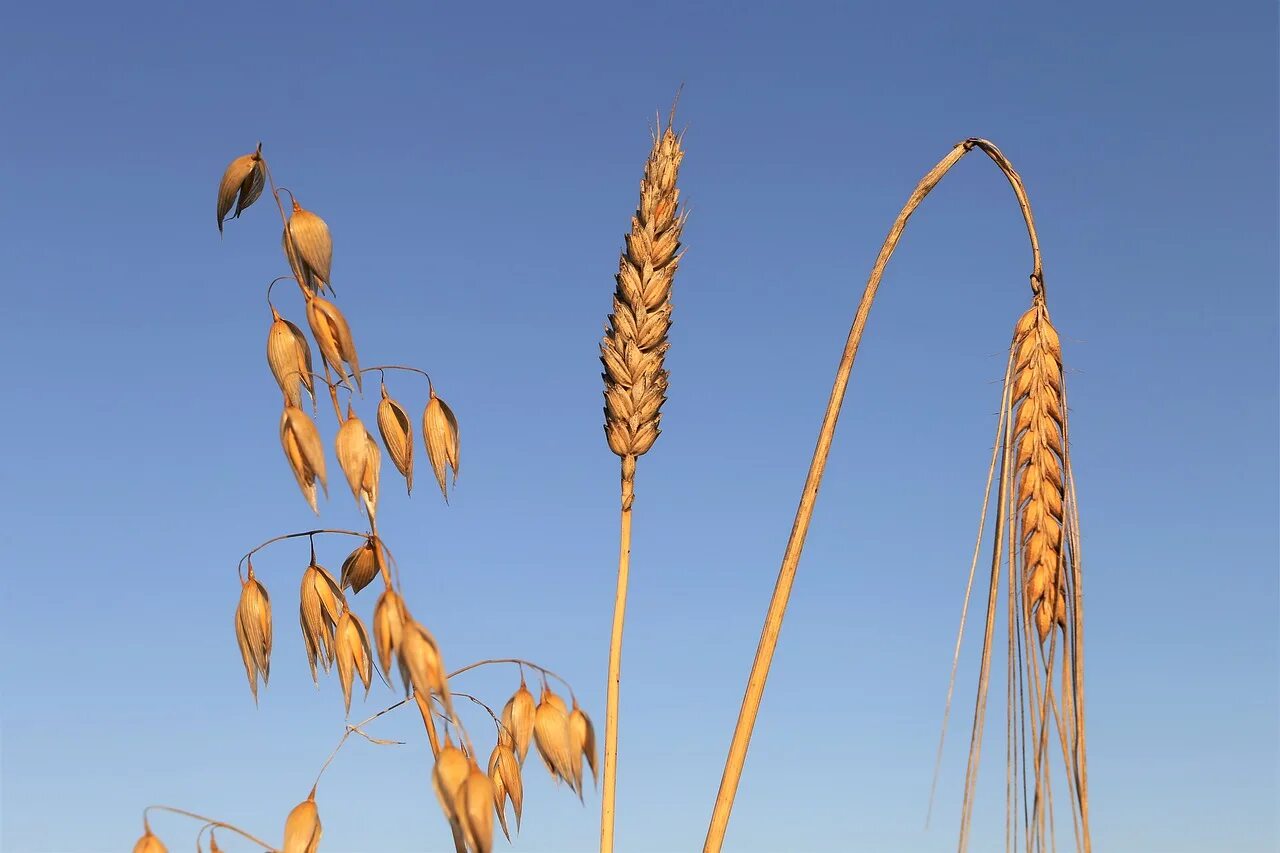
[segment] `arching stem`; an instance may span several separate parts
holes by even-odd
[[[971,138],[959,143],[920,180],[892,225],[871,270],[844,347],[770,603],[767,610],[704,845],[704,853],[717,853],[721,850],[746,755],[816,501],[851,371],[882,276],[911,215],[951,168],[973,149],[981,149],[1002,171],[1012,187],[1027,228],[1032,250],[1031,289],[1036,296],[1044,292],[1041,254],[1033,217],[1021,177],[995,145],[985,139]],[[606,750],[606,769],[610,757]]]

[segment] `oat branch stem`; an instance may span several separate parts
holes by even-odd
[[[182,809],[165,805],[156,804],[147,806],[143,811],[144,825],[149,832],[149,823],[147,817],[148,812],[155,810],[179,815],[202,821],[208,826],[225,829],[235,833],[260,846],[270,853],[277,853],[276,848],[253,835],[233,825],[196,813]]]
[[[348,739],[352,733],[359,734],[372,742],[378,743],[361,730],[363,726],[400,707],[412,700],[412,695],[387,707],[364,720],[354,724],[346,724],[344,732],[337,744],[322,765],[313,784],[313,790],[317,787],[322,776]]]
[[[238,563],[238,570],[243,567],[244,563],[257,552],[272,544],[285,540],[304,537],[311,537],[321,534],[335,534],[355,536],[368,539],[368,534],[342,529],[314,529],[312,530],[280,535],[272,538],[258,545],[245,554]]]
[[[446,678],[451,679],[466,672],[483,666],[497,664],[513,664],[519,666],[526,666],[561,682],[570,693],[571,698],[577,700],[572,687],[567,680],[545,667],[524,659],[514,658],[498,658],[496,659],[486,659],[469,664],[448,674]]]
[[[1034,295],[1042,295],[1044,289],[1040,248],[1031,209],[1021,178],[993,142],[972,137],[957,144],[920,181],[895,220],[875,260],[844,347],[776,583],[763,624],[760,640],[750,673],[704,845],[704,853],[717,853],[721,850],[752,733],[816,501],[851,371],[880,281],[910,216],[951,168],[973,149],[980,149],[999,167],[1014,191],[1027,228],[1032,252],[1031,288]]]

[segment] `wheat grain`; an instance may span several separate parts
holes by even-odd
[[[671,288],[680,257],[680,235],[685,220],[678,210],[679,191],[675,184],[682,159],[681,137],[669,127],[655,137],[641,183],[640,204],[635,212],[619,263],[612,314],[600,348],[605,380],[605,432],[610,449],[621,457],[636,457],[649,451],[660,432],[661,408],[665,400],[669,373],[663,367],[672,312]]]

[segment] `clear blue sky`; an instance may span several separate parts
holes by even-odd
[[[624,682],[619,849],[635,853],[693,850],[700,845],[739,698],[837,357],[864,277],[890,221],[919,176],[961,137],[993,138],[1024,174],[1042,230],[1051,312],[1065,339],[1085,540],[1093,812],[1098,850],[1162,853],[1277,850],[1277,9],[1272,2],[957,4],[384,4],[15,4],[0,35],[3,192],[1,258],[7,378],[2,774],[4,851],[78,853],[127,849],[145,803],[168,802],[234,821],[273,840],[343,728],[337,684],[311,688],[293,609],[305,546],[280,546],[257,563],[277,607],[274,679],[255,710],[234,646],[235,560],[253,543],[315,524],[287,471],[276,436],[279,395],[265,365],[265,283],[283,271],[276,213],[264,202],[217,237],[213,191],[225,162],[262,140],[277,177],[333,227],[335,283],[365,362],[403,361],[429,369],[462,422],[462,479],[453,506],[443,507],[423,470],[410,501],[387,475],[380,525],[401,562],[407,594],[454,664],[517,653],[562,672],[603,727],[604,672],[616,553],[617,463],[602,441],[597,345],[653,119],[682,81],[688,254],[677,279],[665,434],[640,467]],[[936,734],[1009,331],[1028,298],[1026,240],[1007,184],[975,155],[954,170],[914,219],[888,274],[858,363],[728,838],[732,851],[942,851],[952,849],[963,770],[963,736],[949,744],[933,829],[922,828]],[[405,747],[350,743],[319,790],[327,852],[448,850],[416,713],[409,708],[370,727]],[[522,851],[594,850],[599,798],[582,805],[529,764]],[[999,748],[981,786],[978,850],[993,850],[1003,815]],[[465,686],[500,705],[516,684],[509,670],[470,677]],[[323,524],[361,524],[336,475]],[[190,850],[192,823],[156,819],[172,850]],[[959,704],[970,701],[976,643],[968,645]],[[425,389],[402,379],[392,392],[417,409]],[[381,685],[354,713],[371,713],[393,699]],[[335,570],[345,548],[330,544],[320,559]],[[302,309],[287,291],[280,308],[299,322]]]

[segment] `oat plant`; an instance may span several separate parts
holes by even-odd
[[[655,129],[640,188],[640,198],[620,257],[613,306],[600,349],[605,387],[605,434],[609,448],[620,458],[621,475],[619,559],[608,669],[600,850],[605,853],[613,850],[622,643],[629,574],[631,533],[637,459],[650,450],[660,433],[661,412],[669,379],[664,363],[672,312],[671,289],[681,254],[680,238],[685,216],[679,212],[678,172],[683,156],[681,136],[671,128],[674,109],[664,129]]]
[[[268,284],[267,365],[282,394],[278,433],[287,465],[308,506],[319,515],[321,495],[328,496],[330,470],[319,423],[319,399],[326,396],[334,417],[332,454],[368,529],[320,528],[275,536],[248,551],[239,561],[240,591],[233,618],[235,640],[254,702],[270,678],[274,639],[273,600],[259,570],[267,565],[267,549],[306,541],[309,559],[271,560],[271,573],[292,565],[299,591],[296,605],[308,670],[314,682],[336,671],[346,717],[339,741],[313,778],[308,773],[308,793],[284,816],[282,841],[277,845],[228,822],[171,806],[147,806],[135,853],[164,853],[166,847],[151,827],[152,816],[169,813],[200,822],[196,850],[220,851],[218,839],[235,836],[272,852],[316,853],[323,835],[317,794],[324,772],[353,734],[379,746],[400,742],[372,736],[365,728],[392,711],[412,703],[419,709],[432,754],[430,782],[457,853],[488,853],[493,847],[495,818],[505,837],[519,830],[524,814],[524,763],[532,743],[554,781],[582,797],[585,766],[596,775],[595,730],[568,683],[546,667],[520,658],[486,659],[449,672],[439,642],[408,606],[400,570],[377,523],[385,453],[412,493],[416,421],[388,388],[389,376],[426,380],[426,400],[419,420],[422,443],[435,480],[446,502],[459,470],[459,422],[424,370],[395,363],[361,367],[353,330],[337,304],[333,281],[333,239],[326,221],[290,196],[289,214],[259,146],[228,165],[217,192],[217,228],[245,212],[269,187],[281,218],[283,258],[291,273]],[[520,683],[502,711],[456,688],[455,679],[481,666],[515,667]],[[360,722],[350,722],[351,700],[358,687],[367,697],[376,677],[390,687],[398,674],[405,696]],[[459,699],[484,710],[494,727],[494,745],[485,758],[475,747],[458,710]],[[300,325],[286,318],[272,297],[276,283],[294,281],[310,338]],[[373,417],[360,418],[366,376],[377,373],[379,396]],[[356,599],[364,589],[380,582],[381,591],[368,616],[358,614]],[[320,373],[314,369],[312,341],[320,355]],[[537,701],[527,685],[527,674],[539,689]]]
[[[842,354],[752,666],[704,845],[705,853],[721,850],[747,751],[824,472],[850,374],[883,273],[910,216],[945,174],[970,151],[979,150],[991,159],[1011,184],[1025,222],[1032,250],[1031,305],[1014,325],[991,472],[998,488],[985,624],[958,843],[962,853],[969,843],[990,676],[1002,582],[1006,590],[1007,713],[1006,718],[1006,850],[1044,851],[1057,849],[1052,790],[1054,758],[1065,779],[1075,848],[1091,851],[1085,745],[1083,621],[1079,524],[1068,440],[1066,399],[1059,337],[1049,319],[1038,235],[1023,181],[998,148],[986,139],[970,138],[959,143],[923,177],[896,218],[873,265]],[[971,589],[986,522],[986,498],[970,575]],[[969,592],[967,588],[961,618],[961,634],[968,610]],[[961,646],[958,638],[953,662],[952,686]]]

